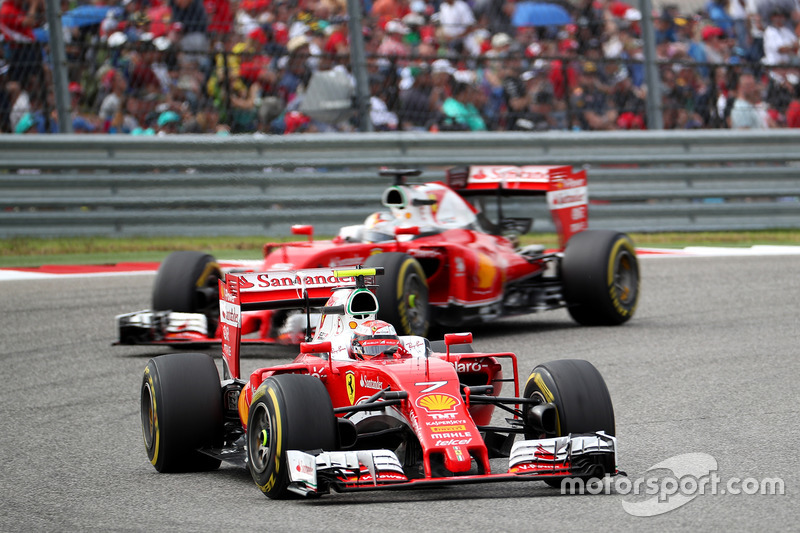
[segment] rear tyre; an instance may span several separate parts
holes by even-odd
[[[426,336],[428,332],[430,311],[428,304],[428,290],[427,279],[421,266],[417,260],[407,254],[396,252],[387,252],[370,256],[364,263],[365,268],[384,267],[384,275],[377,289],[377,298],[379,306],[377,318],[393,324],[399,335],[411,335]]]
[[[563,282],[564,296],[570,314],[575,321],[582,325],[620,325],[632,317],[638,304],[640,280],[638,262],[633,243],[627,235],[615,231],[605,230],[590,230],[576,234],[568,242],[561,265],[561,273]]]
[[[144,441],[149,459],[158,472],[208,471],[218,468],[221,461],[197,451],[202,448],[221,448],[223,438],[222,394],[219,376],[215,363],[209,355],[200,353],[177,353],[153,358],[147,363],[141,386],[140,409]]]
[[[568,359],[549,362],[535,367],[529,377],[524,390],[524,398],[537,398],[543,403],[551,402],[557,407],[556,430],[554,434],[525,435],[525,439],[547,438],[565,436],[570,434],[604,432],[610,436],[615,436],[615,420],[613,406],[608,389],[602,376],[592,364],[585,360]],[[547,484],[554,487],[560,487],[563,477],[545,479]]]
[[[172,253],[163,261],[158,270],[154,285],[152,297],[152,308],[156,311],[168,311],[205,314],[209,318],[218,316],[218,281],[222,276],[221,269],[213,256],[205,253],[193,251],[179,251]]]
[[[283,374],[267,378],[254,394],[249,410],[247,430],[248,467],[255,482],[265,495],[272,499],[283,499],[290,495],[287,488],[289,484],[287,450],[309,451],[314,450],[335,450],[337,434],[336,420],[329,394],[321,381],[313,376],[295,374]]]

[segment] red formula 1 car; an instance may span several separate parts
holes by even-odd
[[[260,489],[270,498],[350,491],[405,488],[441,484],[543,480],[556,487],[564,477],[592,478],[618,474],[613,406],[606,385],[596,368],[584,360],[562,360],[538,365],[523,384],[519,381],[514,353],[473,353],[470,333],[450,334],[437,344],[420,336],[398,335],[392,325],[375,318],[380,306],[372,289],[378,269],[318,269],[230,274],[219,285],[223,364],[222,381],[212,358],[206,354],[174,353],[149,360],[141,385],[141,416],[145,445],[151,462],[159,472],[213,470],[224,460],[246,466]],[[300,355],[291,363],[257,369],[248,376],[240,376],[239,353],[244,313],[255,310],[288,307],[304,306],[306,317],[314,307],[322,314],[314,338],[300,344]],[[513,395],[502,395],[505,382],[513,388]],[[492,417],[496,408],[502,409],[504,417]],[[504,377],[503,368],[510,369],[510,378]]]
[[[263,271],[358,265],[384,268],[386,275],[377,295],[381,308],[379,318],[393,324],[403,334],[426,336],[430,326],[457,328],[502,317],[565,307],[578,323],[586,325],[614,325],[626,322],[634,314],[639,296],[639,269],[633,242],[624,234],[613,231],[588,230],[586,171],[574,173],[570,167],[517,167],[475,166],[449,170],[447,183],[406,184],[408,177],[418,175],[419,171],[390,170],[382,173],[394,176],[394,184],[382,194],[383,211],[371,215],[362,225],[344,227],[333,240],[313,240],[312,226],[296,226],[293,231],[309,235],[309,241],[266,244],[264,262],[256,268]],[[178,252],[169,256],[159,269],[154,288],[152,309],[118,316],[119,342],[123,344],[221,341],[216,311],[216,282],[223,274],[213,256],[196,252]],[[516,246],[516,237],[530,230],[532,219],[504,217],[502,199],[506,196],[545,196],[559,237],[559,249],[547,253],[542,246]],[[244,342],[274,342],[297,343],[303,337],[304,318],[296,314],[268,310],[246,314],[243,325]]]

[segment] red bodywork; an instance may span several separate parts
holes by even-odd
[[[448,172],[447,183],[436,182],[414,185],[398,184],[384,191],[382,205],[391,212],[384,212],[381,223],[389,227],[385,239],[353,238],[345,233],[351,228],[369,229],[369,218],[364,225],[343,227],[339,235],[331,240],[313,240],[313,225],[299,225],[292,228],[294,234],[309,236],[305,241],[265,244],[263,264],[239,268],[246,271],[281,271],[315,268],[335,268],[362,264],[373,255],[388,252],[400,252],[417,259],[427,279],[427,297],[431,322],[448,327],[457,327],[505,316],[561,307],[562,303],[550,294],[557,279],[547,274],[555,256],[564,249],[571,236],[588,228],[588,197],[585,171],[575,172],[568,166],[473,166]],[[481,213],[466,199],[476,195],[545,196],[559,237],[559,248],[547,254],[542,251],[523,253],[504,233],[500,226],[487,228]],[[252,311],[245,308],[242,320],[240,343],[267,343],[298,344],[302,339],[302,328],[281,328],[285,316],[276,317],[271,309]],[[205,329],[187,320],[183,322],[172,315],[169,327],[145,340],[137,338],[133,343],[151,344],[212,343],[222,341],[223,328],[210,319]],[[532,294],[541,288],[542,294]]]
[[[387,252],[402,252],[420,261],[427,277],[429,306],[441,309],[452,307],[473,310],[485,309],[495,315],[510,284],[531,279],[543,274],[547,267],[546,260],[534,260],[521,254],[513,242],[506,237],[477,229],[477,222],[465,228],[440,215],[446,206],[456,214],[451,218],[466,222],[475,218],[477,210],[464,199],[472,195],[493,194],[499,190],[508,195],[542,195],[546,197],[559,238],[559,251],[563,250],[571,236],[588,228],[586,171],[574,172],[570,166],[472,166],[461,174],[451,173],[447,184],[437,182],[418,185],[402,185],[394,187],[404,190],[406,195],[429,198],[435,205],[419,207],[391,205],[395,238],[381,242],[349,242],[340,235],[330,240],[313,240],[313,228],[307,225],[292,227],[295,234],[308,235],[308,240],[288,243],[269,243],[264,246],[265,257],[262,271],[329,267],[333,268],[362,264],[372,255]],[[245,333],[261,330],[261,338],[270,338],[270,314],[252,317]],[[424,227],[434,227],[434,232],[424,232]]]
[[[319,337],[330,338],[325,330],[318,332],[316,342],[301,345],[301,353],[292,363],[258,369],[251,373],[239,396],[238,407],[240,421],[245,429],[254,392],[268,377],[283,373],[297,373],[315,376],[325,384],[334,408],[354,406],[365,401],[381,390],[406,391],[408,395],[397,408],[401,416],[410,424],[422,447],[425,478],[432,478],[430,454],[441,454],[445,468],[454,473],[469,472],[473,458],[484,472],[490,472],[488,452],[477,426],[490,424],[494,405],[470,405],[469,394],[462,398],[462,386],[493,386],[491,395],[500,396],[503,380],[501,360],[507,360],[513,368],[514,397],[519,397],[516,356],[512,353],[450,353],[449,344],[471,343],[472,334],[451,334],[446,337],[447,353],[421,357],[413,355],[424,349],[425,340],[420,337],[404,337],[404,347],[393,356],[376,357],[368,361],[351,359],[333,360],[330,340],[321,343]],[[239,353],[243,310],[269,306],[275,302],[287,305],[303,301],[318,302],[331,292],[331,287],[354,281],[353,277],[335,277],[331,269],[301,270],[294,276],[270,273],[227,274],[225,282],[220,281],[222,348],[226,378],[240,379]],[[358,319],[349,317],[343,330],[333,330],[333,334],[348,339]],[[326,305],[338,304],[342,295],[334,294]]]

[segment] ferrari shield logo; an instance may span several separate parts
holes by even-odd
[[[348,372],[346,375],[346,386],[348,398],[352,406],[355,400],[355,376],[353,372]]]

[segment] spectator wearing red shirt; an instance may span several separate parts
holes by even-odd
[[[400,19],[410,12],[409,4],[408,0],[376,0],[373,4],[370,14],[374,19],[380,22],[396,19]]]
[[[4,0],[0,6],[0,30],[7,45],[9,70],[7,75],[9,80],[20,82],[24,87],[30,77],[40,78],[42,74],[42,55],[40,46],[36,41],[33,31],[42,21],[44,10],[43,0],[32,0],[28,3],[24,0]]]

